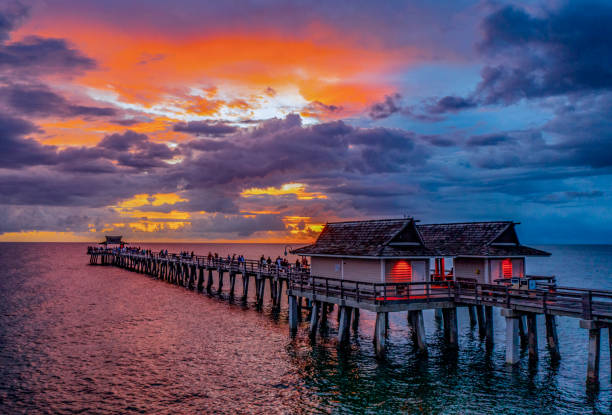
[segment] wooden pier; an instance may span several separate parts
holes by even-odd
[[[376,313],[374,340],[377,357],[384,357],[387,343],[388,327],[388,312],[408,312],[407,323],[411,329],[416,346],[421,353],[427,353],[423,310],[430,309],[440,310],[444,333],[449,347],[458,348],[457,307],[468,307],[471,327],[477,326],[488,347],[493,345],[493,308],[499,308],[506,321],[506,363],[518,364],[520,344],[528,347],[530,360],[538,359],[537,316],[543,316],[546,332],[546,341],[551,359],[561,359],[556,323],[557,315],[576,318],[582,328],[589,331],[587,370],[587,384],[597,384],[599,377],[600,346],[601,330],[606,329],[612,334],[612,291],[594,290],[543,284],[532,289],[518,288],[501,284],[485,284],[470,280],[393,283],[374,283],[310,275],[310,270],[266,264],[256,260],[231,261],[200,256],[190,256],[132,253],[109,249],[88,249],[91,264],[111,265],[150,275],[158,279],[212,295],[221,295],[225,273],[229,276],[229,299],[234,301],[238,274],[242,280],[241,301],[246,301],[250,285],[254,287],[257,307],[261,309],[268,284],[273,308],[280,310],[282,295],[286,291],[289,310],[288,316],[290,332],[294,335],[303,318],[302,311],[304,299],[310,306],[309,333],[314,340],[320,330],[327,325],[327,313],[334,307],[338,307],[338,345],[348,344],[350,329],[357,330],[361,308]]]

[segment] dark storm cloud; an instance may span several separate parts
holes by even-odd
[[[154,143],[149,140],[148,136],[131,131],[127,131],[122,134],[113,134],[105,137],[96,145],[97,149],[103,149],[109,151],[103,154],[108,158],[115,159],[120,166],[132,167],[141,170],[166,166],[165,160],[171,159],[178,154],[178,150],[174,149],[170,149],[167,145],[160,143]]]
[[[10,32],[17,28],[21,22],[28,14],[28,8],[16,1],[12,2],[8,1],[0,10],[0,42],[6,40],[9,36]]]
[[[401,99],[401,95],[396,93],[397,94],[389,95],[385,96],[384,101],[376,103],[371,106],[369,112],[369,116],[373,119],[383,119],[388,117],[401,111],[401,105],[398,101]]]
[[[321,115],[330,115],[339,113],[343,110],[343,106],[325,104],[319,101],[313,101],[308,104],[304,109],[305,111],[310,112],[314,114]]]
[[[431,105],[426,108],[427,112],[434,114],[440,114],[450,112],[455,112],[475,107],[478,105],[473,99],[454,96],[446,96],[446,97],[439,99],[435,104]]]
[[[56,160],[56,147],[44,146],[35,140],[23,137],[38,130],[37,127],[28,121],[0,114],[0,167],[5,168],[20,168],[24,166],[35,165],[46,165],[55,164]]]
[[[71,104],[63,97],[55,93],[42,85],[31,86],[31,85],[14,84],[0,88],[0,97],[10,109],[18,113],[30,116],[83,117],[93,116],[97,117],[116,116],[116,110],[108,107],[97,107]]]
[[[32,76],[58,74],[64,76],[74,75],[96,67],[95,61],[75,49],[71,48],[64,39],[46,38],[32,36],[16,42],[0,45],[0,74],[9,75],[16,79]]]
[[[352,127],[341,121],[325,123],[311,126],[302,126],[300,117],[296,115],[289,115],[284,119],[272,119],[253,129],[243,130],[231,137],[232,146],[215,145],[201,154],[193,156],[180,165],[174,166],[174,173],[181,176],[194,187],[206,187],[212,185],[220,185],[236,181],[256,181],[264,178],[278,184],[320,172],[328,174],[343,174],[353,172],[364,174],[406,170],[415,165],[421,165],[427,157],[424,147],[416,144],[415,136],[402,130],[379,128],[369,129]],[[189,143],[181,146],[185,152],[195,144]],[[213,143],[207,141],[204,149]]]
[[[479,46],[481,51],[498,59],[509,60],[505,64],[485,67],[482,73],[482,81],[476,93],[486,103],[512,103],[524,98],[533,98],[609,89],[612,85],[612,3],[600,1],[568,1],[560,9],[546,12],[543,16],[533,16],[521,8],[506,6],[486,18],[483,23],[484,39]]]
[[[173,131],[189,133],[195,135],[200,135],[217,137],[222,136],[236,132],[238,128],[234,126],[222,122],[200,121],[193,121],[191,122],[174,124]]]

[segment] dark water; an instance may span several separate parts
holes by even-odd
[[[360,328],[347,351],[338,351],[335,342],[335,318],[331,318],[330,336],[314,346],[307,340],[305,322],[294,340],[288,336],[285,308],[276,316],[267,308],[263,312],[211,298],[134,273],[110,267],[89,266],[84,244],[0,244],[0,413],[168,413],[493,413],[502,414],[545,413],[611,413],[612,401],[607,334],[602,337],[601,388],[587,392],[585,385],[587,335],[575,319],[559,318],[561,361],[556,365],[549,360],[540,323],[540,360],[531,366],[525,353],[519,366],[509,367],[504,364],[504,322],[496,312],[494,350],[487,354],[476,332],[470,330],[465,311],[460,311],[460,351],[455,353],[447,351],[431,312],[425,312],[429,357],[417,357],[406,326],[406,313],[392,313],[387,362],[376,361],[372,344],[374,320],[370,313],[363,313]],[[612,289],[612,246],[549,246],[554,257],[528,261],[529,273],[556,274],[562,284]],[[221,253],[243,253],[248,257],[282,254],[283,245],[165,245],[170,251],[184,249],[204,254],[211,250]]]

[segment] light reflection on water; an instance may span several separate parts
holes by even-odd
[[[254,310],[252,297],[246,307],[198,294],[151,278],[112,267],[89,266],[84,244],[0,244],[0,292],[0,413],[332,413],[611,413],[610,371],[607,336],[602,336],[601,389],[588,393],[585,386],[587,332],[578,328],[577,319],[559,318],[561,362],[551,363],[546,349],[543,327],[540,323],[539,362],[530,365],[524,350],[520,364],[511,368],[504,364],[504,322],[496,312],[494,349],[487,353],[476,331],[469,328],[467,312],[460,309],[460,351],[448,350],[431,312],[425,312],[429,356],[418,356],[410,339],[405,313],[391,313],[388,359],[376,361],[372,344],[374,321],[372,313],[362,311],[359,332],[353,334],[348,350],[337,349],[335,312],[331,315],[328,333],[313,345],[306,334],[307,324],[303,322],[295,339],[288,337],[285,303],[279,315],[267,307],[261,313]],[[554,257],[527,262],[529,272],[558,275],[562,284],[612,289],[612,247],[545,247]],[[249,258],[282,255],[284,245],[167,245],[170,251],[186,250],[205,255],[210,250],[223,254],[242,253]],[[160,245],[141,245],[161,249]]]

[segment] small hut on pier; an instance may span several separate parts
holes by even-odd
[[[292,251],[294,254],[311,257],[311,274],[347,280],[378,283],[393,282],[424,282],[429,280],[430,258],[436,254],[425,245],[417,229],[413,218],[355,221],[327,223],[315,243]]]
[[[426,246],[436,253],[436,267],[434,274],[444,273],[444,257],[450,257],[453,261],[453,271],[450,277],[454,279],[459,278],[465,278],[474,279],[481,283],[494,283],[499,280],[510,278],[523,278],[526,274],[525,258],[531,256],[549,256],[549,253],[520,244],[515,228],[518,223],[508,221],[478,222],[435,224],[419,224],[417,228]]]
[[[494,283],[501,278],[525,277],[525,258],[529,256],[549,256],[547,252],[521,245],[515,230],[517,223],[509,221],[432,224],[417,224],[413,218],[370,220],[327,223],[315,243],[292,251],[296,255],[311,256],[311,274],[315,275],[348,280],[378,283],[401,282],[422,282],[447,279],[468,278],[483,283]],[[452,260],[453,268],[450,272],[446,270],[445,259]],[[432,260],[435,266],[431,270]]]
[[[109,246],[113,247],[120,246],[118,247],[123,247],[123,246],[128,243],[122,240],[122,236],[118,235],[120,236],[105,236],[105,241],[100,242],[99,244],[105,246],[105,248],[108,248]]]

